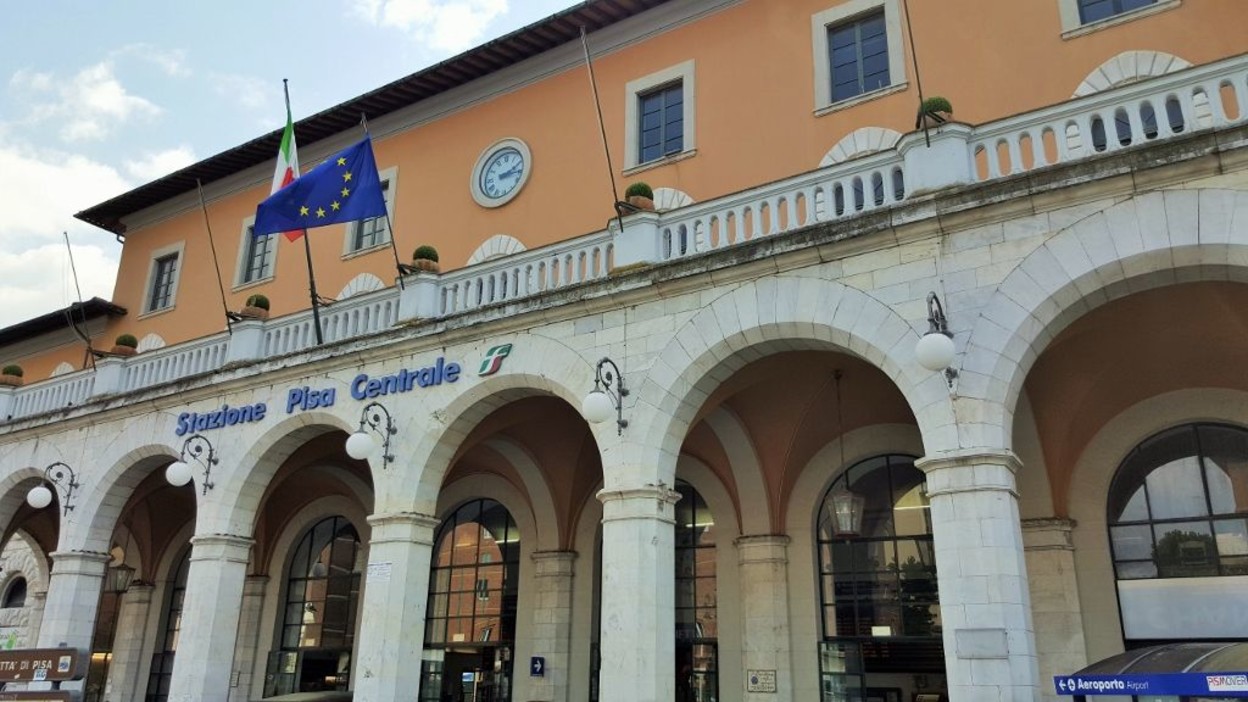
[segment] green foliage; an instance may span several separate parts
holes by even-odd
[[[1158,575],[1163,578],[1178,577],[1217,576],[1219,572],[1215,542],[1212,536],[1196,532],[1177,531],[1169,531],[1157,541],[1153,551],[1153,557],[1158,569]]]
[[[115,340],[115,345],[133,348],[137,348],[138,342],[137,338],[131,334],[121,334]]]
[[[434,262],[439,262],[439,255],[437,251],[433,246],[427,245],[423,245],[416,248],[413,254],[413,260],[428,260]]]
[[[20,365],[11,364],[3,367],[2,371],[0,371],[0,374],[9,376],[22,377],[24,373]]]
[[[920,112],[923,114],[928,114],[936,112],[941,112],[952,113],[953,109],[949,100],[943,97],[933,96],[924,99],[921,105]]]
[[[270,308],[270,302],[266,295],[260,294],[253,294],[246,299],[245,306],[250,307],[255,307],[260,309],[269,310]]]
[[[625,197],[641,196],[646,198],[653,199],[654,195],[652,188],[645,182],[639,181],[629,185],[625,192]]]

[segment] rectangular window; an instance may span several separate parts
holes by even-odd
[[[390,238],[386,217],[377,217],[356,222],[352,226],[351,244],[349,253],[368,249],[388,243]],[[391,203],[390,180],[381,180],[381,188],[388,207]]]
[[[848,22],[828,27],[828,42],[832,103],[890,86],[889,49],[884,10],[881,10]]]
[[[1158,0],[1078,0],[1078,6],[1081,24],[1087,24],[1107,19],[1125,13],[1155,4]]]
[[[243,267],[240,283],[244,284],[266,279],[273,275],[273,265],[275,240],[276,234],[271,234],[259,237],[254,236],[254,227],[248,225],[245,235]]]
[[[665,86],[638,96],[639,126],[639,152],[638,163],[646,163],[673,154],[680,153],[683,149],[684,119],[684,94],[682,82],[678,82]]]
[[[152,284],[149,298],[147,311],[156,311],[172,306],[174,288],[177,274],[178,254],[174,253],[156,258],[153,264]]]

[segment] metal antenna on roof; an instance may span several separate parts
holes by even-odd
[[[585,26],[581,24],[580,29],[581,41],[596,111],[611,184],[613,209],[615,209],[617,222],[621,232],[623,231],[622,215],[627,204],[620,202],[614,172],[602,111],[592,60],[587,41],[587,34]]]
[[[196,181],[199,200],[204,219],[214,263],[214,268],[217,278],[223,310],[225,315],[228,333],[232,334],[232,323],[235,319],[228,308],[224,291],[216,248],[201,182],[197,177]]]
[[[924,100],[916,48],[908,5],[908,0],[902,0],[903,9],[910,46],[910,50],[915,77],[916,87],[919,101],[918,116],[922,116]],[[924,131],[926,146],[930,148],[930,135],[928,126],[926,120],[920,120]]]
[[[80,328],[73,318],[73,308],[72,304],[66,308],[65,314],[67,323],[77,336],[81,338],[86,345],[87,349],[86,357],[91,366],[94,367],[94,357],[89,335]],[[83,301],[72,250],[67,232],[63,230],[63,235],[65,242],[77,295],[79,310],[83,318],[82,320],[84,327],[86,322],[85,313],[85,305]]]
[[[395,230],[392,224],[389,207],[387,207],[385,216],[387,229],[389,233],[390,246],[395,261],[398,274],[397,282],[401,290],[405,288],[403,277],[405,274],[413,270],[409,267],[405,266],[401,262],[397,250]],[[360,123],[366,138],[370,138],[366,114],[361,111],[361,121]]]

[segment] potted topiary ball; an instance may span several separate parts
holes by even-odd
[[[239,313],[242,317],[262,320],[268,319],[270,312],[270,302],[266,295],[259,294],[253,294],[247,298],[245,305]]]
[[[0,373],[0,385],[17,387],[23,385],[23,370],[20,365],[13,364],[4,366]]]
[[[952,120],[952,106],[947,98],[936,96],[926,98],[922,101],[916,121],[916,129],[923,128],[934,128]]]
[[[654,204],[653,200],[654,194],[652,189],[647,183],[638,181],[632,184],[626,189],[625,193],[626,201],[635,208],[641,210],[654,211]]]
[[[122,334],[117,337],[113,346],[110,352],[117,355],[130,356],[137,353],[137,349],[138,341],[136,337],[130,334]]]
[[[413,257],[413,264],[418,270],[429,272],[439,272],[439,255],[437,251],[433,246],[427,245],[421,245],[414,250]]]

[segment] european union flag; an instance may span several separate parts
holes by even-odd
[[[258,236],[361,220],[386,215],[386,206],[369,136],[338,153],[269,197],[258,206],[253,233]]]

